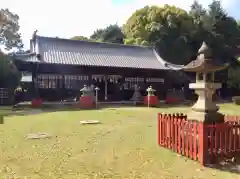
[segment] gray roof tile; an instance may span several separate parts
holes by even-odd
[[[19,54],[12,56],[14,59],[28,62],[39,62],[39,61],[36,54],[35,53],[31,53],[29,54]]]
[[[65,39],[45,37],[37,36],[37,43],[39,52],[41,56],[42,61],[47,63],[58,64],[80,65],[85,66],[93,66],[116,67],[134,68],[153,69],[169,69],[164,66],[164,61],[155,52],[152,48],[140,46],[135,46],[115,44],[83,41],[80,41]]]

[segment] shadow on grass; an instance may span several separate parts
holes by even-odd
[[[230,159],[220,160],[222,161],[217,161],[216,164],[212,165],[208,165],[205,167],[207,167],[219,170],[233,173],[238,174],[240,174],[240,154],[237,154],[239,155],[235,157]]]

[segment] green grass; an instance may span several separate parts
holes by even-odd
[[[179,178],[186,179],[198,178],[205,179],[216,179],[214,178],[235,179],[240,178],[237,174],[206,168],[201,169],[199,164],[186,158],[177,156],[177,154],[158,146],[156,135],[157,131],[156,122],[156,118],[157,112],[165,112],[170,113],[182,111],[187,112],[188,108],[180,107],[156,109],[150,108],[129,108],[125,108],[94,110],[96,111],[65,111],[51,112],[35,115],[6,117],[5,124],[0,125],[0,178],[41,179],[39,178],[50,179],[100,179],[104,178],[109,179],[175,179]],[[53,135],[51,139],[30,140],[26,140],[27,133],[46,132]],[[222,105],[222,111],[231,114],[240,113],[239,108],[230,104]],[[79,120],[99,120],[103,124],[93,125],[80,125]]]

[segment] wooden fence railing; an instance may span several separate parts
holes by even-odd
[[[240,153],[240,118],[226,116],[225,123],[219,124],[205,124],[201,122],[187,120],[187,116],[182,115],[178,114],[174,115],[158,114],[158,144],[163,147],[170,149],[182,155],[192,159],[198,161],[202,164],[213,163],[216,157],[223,157]]]

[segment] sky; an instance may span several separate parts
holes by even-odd
[[[34,30],[38,29],[38,35],[53,37],[68,38],[75,36],[85,36],[89,37],[97,28],[103,28],[111,24],[115,24],[116,23],[120,25],[124,24],[134,11],[148,5],[156,5],[161,6],[165,4],[175,5],[186,10],[188,10],[193,1],[194,0],[66,0],[0,0],[1,8],[7,8],[11,11],[19,15],[20,33],[21,33],[25,49],[29,49],[29,41],[33,34]],[[229,14],[240,19],[240,13],[238,13],[238,7],[240,7],[240,0],[222,0],[222,4]],[[206,6],[213,0],[200,0],[201,4]]]

